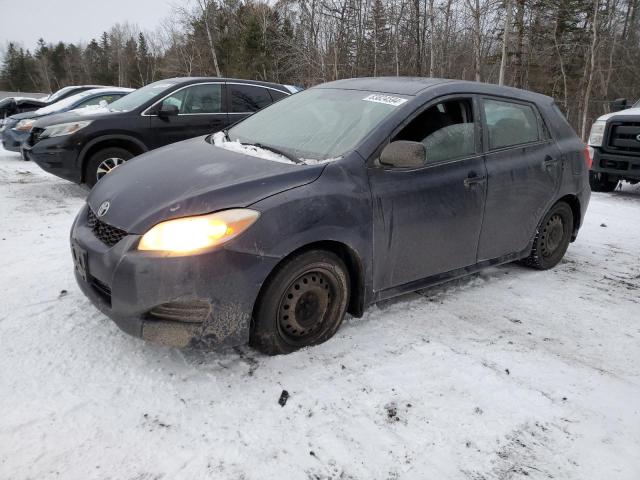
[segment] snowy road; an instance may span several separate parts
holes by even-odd
[[[370,307],[363,319],[347,319],[334,339],[323,345],[286,356],[269,358],[245,348],[219,353],[184,352],[152,346],[125,335],[82,296],[74,281],[67,238],[70,225],[86,194],[83,189],[49,175],[15,155],[0,150],[0,479],[27,479],[337,479],[630,479],[640,479],[640,185],[612,194],[594,194],[584,228],[559,268],[544,273],[509,264],[454,284]],[[284,408],[277,402],[283,388],[291,394]]]

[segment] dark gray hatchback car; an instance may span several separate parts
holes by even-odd
[[[336,332],[346,312],[359,317],[371,303],[468,274],[488,266],[517,261],[542,270],[556,266],[578,233],[590,198],[585,147],[549,97],[525,91],[472,82],[418,78],[362,78],[323,84],[285,99],[257,113],[224,132],[180,142],[137,157],[98,182],[72,227],[71,242],[77,280],[84,293],[126,332],[153,342],[182,347],[250,344],[271,355],[326,341]]]

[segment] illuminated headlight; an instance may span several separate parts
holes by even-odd
[[[159,223],[150,229],[141,239],[138,246],[138,250],[149,251],[162,251],[181,254],[196,253],[203,250],[220,245],[236,237],[252,225],[260,216],[259,212],[248,209],[232,209],[205,215],[180,218]]]
[[[35,119],[23,119],[25,120],[20,120],[14,128],[14,130],[25,132],[30,132],[35,122]]]
[[[588,142],[589,146],[602,146],[605,128],[606,126],[606,121],[596,121],[592,126]]]
[[[70,135],[86,127],[92,123],[91,119],[90,120],[82,121],[59,124],[49,126],[45,129],[41,135],[41,138],[50,137],[55,137],[59,136]]]

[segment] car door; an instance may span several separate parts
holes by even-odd
[[[538,222],[550,205],[559,187],[562,167],[559,149],[551,139],[535,104],[497,97],[485,97],[480,100],[485,128],[486,163],[488,178],[486,207],[478,251],[478,261],[497,258],[525,250],[532,239]]]
[[[368,168],[373,207],[374,291],[381,291],[453,270],[475,264],[484,206],[486,174],[481,148],[478,108],[475,99],[471,95],[442,98],[430,103],[390,140],[423,141],[427,152],[426,164],[420,168],[407,170],[373,165]]]
[[[146,114],[151,115],[150,124],[153,133],[153,148],[194,137],[211,133],[221,130],[227,125],[227,113],[225,107],[225,91],[223,82],[205,82],[191,85],[178,89],[165,97],[148,110]],[[157,115],[164,104],[172,104],[178,108],[178,115],[164,117]]]
[[[282,92],[273,90],[274,96],[270,95],[271,90],[261,86],[232,82],[227,82],[228,96],[228,109],[231,123],[237,122],[274,102],[274,97],[280,99],[277,95]]]

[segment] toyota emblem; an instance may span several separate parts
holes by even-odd
[[[97,212],[97,216],[99,217],[103,217],[108,211],[110,207],[110,202],[108,201],[104,201],[100,206]]]
[[[638,142],[640,142],[640,134],[639,134],[635,137]]]

